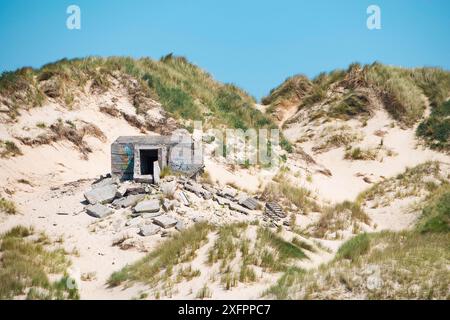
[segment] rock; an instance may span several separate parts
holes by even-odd
[[[233,188],[229,187],[226,187],[219,191],[219,193],[217,193],[223,197],[233,200],[236,196],[237,194],[237,190]]]
[[[175,226],[175,228],[176,230],[181,231],[185,229],[185,225],[184,225],[183,221],[178,220]]]
[[[147,212],[149,213],[144,213],[141,215],[143,219],[152,219],[161,215],[162,215],[162,212],[157,212],[151,213]]]
[[[173,196],[175,192],[177,187],[177,183],[176,180],[171,180],[173,181],[165,182],[164,182],[160,184],[161,192],[167,197],[171,197]]]
[[[191,184],[185,184],[184,187],[187,190],[196,194],[197,196],[202,197],[205,199],[210,199],[212,198],[212,194],[208,191],[203,188],[202,186],[191,182]]]
[[[109,178],[105,178],[96,182],[94,182],[91,186],[92,189],[100,188],[105,186],[114,184],[117,181],[114,178],[110,177]]]
[[[145,187],[141,185],[135,185],[131,186],[128,186],[125,195],[132,195],[143,194],[147,193]]]
[[[131,238],[140,232],[140,228],[136,227],[131,227],[119,233],[118,235],[114,237],[112,241],[112,245],[118,245],[127,239]]]
[[[140,231],[139,234],[143,236],[148,236],[157,234],[160,230],[161,228],[153,224],[145,224],[140,227]]]
[[[114,212],[112,209],[104,205],[98,203],[96,204],[87,206],[86,209],[87,213],[92,216],[98,218],[102,218],[111,214]]]
[[[98,187],[84,193],[84,196],[86,199],[90,204],[94,204],[98,203],[103,204],[112,202],[115,197],[117,191],[117,187],[115,185],[111,184],[112,185],[107,185],[102,187]]]
[[[127,191],[127,187],[124,185],[122,185],[118,187],[117,190],[116,194],[116,198],[121,198],[125,195]]]
[[[135,206],[134,210],[136,213],[151,212],[158,212],[160,209],[160,205],[159,200],[155,199],[151,199],[153,200],[147,200],[140,202]]]
[[[250,211],[242,206],[236,203],[232,202],[229,203],[229,208],[232,210],[237,211],[239,212],[247,215],[250,214]]]
[[[128,226],[137,226],[142,223],[144,222],[144,220],[141,216],[137,217],[127,221],[125,225]]]
[[[227,199],[220,196],[214,195],[214,199],[218,202],[219,205],[229,205],[230,202],[231,201]]]
[[[130,195],[123,198],[118,199],[114,200],[112,204],[116,207],[118,208],[122,207],[123,208],[134,206],[145,198],[145,195],[143,194],[138,194],[134,195]]]
[[[190,202],[186,195],[183,191],[180,191],[178,195],[178,197],[182,204],[186,205],[184,206],[189,206],[190,204]]]
[[[175,219],[166,215],[161,215],[163,216],[156,217],[153,221],[155,224],[160,226],[164,228],[165,229],[170,228],[176,225],[178,221]]]
[[[251,197],[243,197],[239,199],[238,203],[243,206],[251,210],[255,210],[257,208],[258,204],[257,200]]]
[[[167,199],[164,199],[163,202],[162,207],[163,205],[163,208],[166,212],[171,210],[173,207],[171,201]]]

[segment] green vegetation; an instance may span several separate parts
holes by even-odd
[[[279,299],[349,299],[354,298],[365,299],[450,299],[448,289],[450,282],[448,275],[448,264],[450,260],[450,233],[427,233],[423,234],[413,231],[407,232],[385,232],[370,234],[362,234],[350,240],[342,245],[333,261],[314,270],[305,271],[298,269],[287,270],[277,283],[266,292],[268,296]]]
[[[77,288],[69,289],[67,284],[70,280],[65,272],[69,264],[63,249],[58,249],[51,251],[46,250],[41,240],[46,239],[46,237],[40,237],[35,240],[26,239],[33,234],[33,230],[21,226],[17,226],[0,236],[0,251],[1,255],[0,268],[0,299],[11,299],[20,295],[25,295],[29,299],[79,299]],[[48,275],[50,274],[65,274],[62,278],[55,282],[50,281]]]
[[[357,148],[350,149],[345,152],[344,159],[355,160],[376,160],[378,151],[377,149],[362,149],[359,147],[355,147]]]
[[[444,184],[437,190],[433,194],[432,198],[428,201],[426,205],[423,209],[421,218],[418,224],[417,229],[422,233],[438,232],[445,233],[450,233],[450,184]]]
[[[372,96],[382,102],[387,111],[397,120],[405,126],[411,126],[419,120],[423,114],[428,100],[432,108],[437,108],[444,103],[450,94],[450,72],[437,68],[416,68],[410,69],[384,65],[377,62],[370,65],[351,64],[347,70],[336,70],[329,73],[321,73],[310,82],[305,76],[296,76],[289,78],[278,87],[272,90],[269,96],[263,99],[263,103],[271,104],[271,108],[277,105],[287,102],[299,102],[299,108],[307,108],[319,103],[332,105],[327,114],[324,110],[315,115],[318,117],[327,115],[331,117],[347,120],[360,115],[365,120],[370,114],[372,101],[368,98]],[[327,93],[335,91],[336,87],[341,87],[345,90],[342,97],[336,95],[328,96]]]
[[[417,129],[417,136],[424,138],[428,145],[432,148],[440,150],[450,151],[450,101],[448,101],[433,109],[430,116],[422,122],[419,125]]]
[[[117,286],[127,281],[138,281],[152,285],[154,285],[163,280],[169,280],[173,273],[173,268],[177,265],[191,261],[195,258],[197,250],[203,245],[207,238],[208,233],[212,230],[212,227],[206,223],[198,223],[193,226],[177,234],[172,238],[165,241],[145,257],[134,264],[126,266],[121,270],[113,273],[107,282],[111,286]]]
[[[349,259],[355,261],[358,257],[363,255],[369,251],[370,245],[370,239],[367,233],[363,233],[356,236],[343,244],[339,249],[336,255],[336,259]]]
[[[365,94],[353,91],[350,91],[350,93],[346,94],[344,98],[338,103],[330,108],[329,115],[332,117],[341,119],[348,120],[357,116],[363,116],[367,118],[370,114],[369,106],[370,102]]]
[[[46,98],[58,99],[70,109],[73,102],[73,97],[77,89],[83,91],[86,85],[91,81],[90,92],[105,92],[112,84],[111,79],[115,78],[128,88],[133,97],[134,105],[138,114],[144,114],[149,107],[145,100],[151,98],[161,102],[166,111],[176,118],[186,120],[202,120],[210,126],[224,125],[237,128],[255,128],[274,126],[271,120],[253,107],[254,99],[234,85],[218,83],[206,72],[189,62],[183,57],[176,57],[170,54],[157,61],[148,58],[136,59],[125,57],[112,57],[108,58],[92,57],[71,60],[65,59],[48,64],[39,69],[25,68],[12,72],[4,72],[0,78],[0,95],[11,98],[9,115],[13,118],[19,114],[21,108],[32,108],[41,105]],[[137,84],[130,81],[130,77],[137,80]]]
[[[357,202],[344,201],[333,206],[325,207],[319,220],[314,227],[313,235],[317,237],[322,238],[334,232],[336,237],[338,236],[337,232],[340,231],[345,230],[351,227],[354,230],[358,230],[361,223],[366,224],[370,224],[370,218],[361,207],[361,205]]]
[[[0,197],[0,212],[4,212],[4,213],[12,215],[17,213],[18,211],[18,210],[14,202],[11,201]]]
[[[14,157],[20,155],[22,155],[22,153],[19,147],[12,141],[6,141],[0,140],[0,158],[7,158]]]

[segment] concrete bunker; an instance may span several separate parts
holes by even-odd
[[[121,136],[114,141],[111,146],[111,171],[112,175],[118,177],[122,180],[134,180],[139,182],[158,183],[159,181],[161,170],[167,167],[172,171],[188,175],[192,175],[199,171],[203,166],[203,159],[200,152],[196,152],[195,143],[188,135],[173,135],[169,136]]]

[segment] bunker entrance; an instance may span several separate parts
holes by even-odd
[[[143,149],[145,150],[140,150],[140,167],[141,175],[153,175],[154,173],[154,165],[153,165],[155,161],[158,161],[158,149]]]

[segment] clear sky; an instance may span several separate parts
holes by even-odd
[[[149,56],[157,59],[163,55],[172,52],[177,55],[183,55],[209,72],[217,79],[223,82],[233,82],[259,98],[290,75],[302,73],[312,77],[323,71],[346,67],[352,62],[370,63],[376,60],[384,63],[405,66],[439,66],[450,69],[450,0],[313,0],[309,1],[221,0],[174,0],[170,1],[136,0],[0,0],[0,71],[11,70],[24,66],[38,67],[46,63],[66,57],[125,55],[135,57]],[[67,7],[73,3],[81,8],[81,30],[70,30],[66,28]],[[381,30],[369,30],[366,26],[367,15],[366,10],[371,3],[381,7]]]

